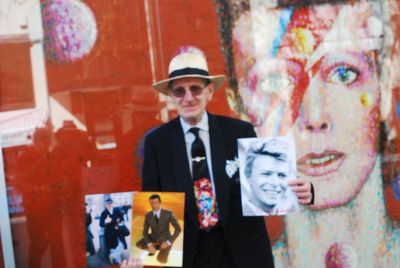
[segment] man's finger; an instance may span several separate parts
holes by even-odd
[[[311,201],[311,198],[307,198],[309,199],[299,199],[298,202],[303,205],[309,205]]]
[[[305,193],[301,192],[303,193],[298,193],[296,194],[299,199],[310,198],[312,197],[311,193],[305,192],[307,193]]]
[[[298,192],[310,192],[311,188],[310,185],[303,185],[301,186],[291,186],[291,189],[292,191],[297,193]]]
[[[310,185],[310,182],[307,181],[303,179],[293,179],[295,180],[290,180],[288,183],[289,186],[299,186]]]

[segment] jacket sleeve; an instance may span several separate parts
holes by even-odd
[[[247,124],[246,131],[246,135],[245,133],[246,137],[252,138],[250,137],[257,137],[256,133],[255,132],[254,128],[251,124]]]
[[[160,174],[159,168],[156,151],[154,147],[149,136],[145,138],[144,155],[144,160],[142,174],[142,191],[160,191],[160,185],[159,180],[160,182],[159,172]]]
[[[99,225],[104,228],[106,226],[105,222],[105,218],[106,219],[108,214],[104,211],[101,213]]]
[[[147,215],[146,214],[145,218],[143,230],[143,238],[146,244],[148,244],[152,242],[149,232],[149,230],[150,224],[149,224]]]
[[[171,237],[171,242],[174,242],[177,237],[178,237],[181,232],[181,227],[178,222],[178,221],[173,212],[171,212],[171,219],[170,221],[174,228],[174,232]]]

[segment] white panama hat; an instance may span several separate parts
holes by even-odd
[[[224,83],[225,79],[225,75],[215,75],[213,76],[209,75],[207,61],[205,57],[203,52],[199,49],[195,47],[191,46],[186,46],[180,48],[176,56],[173,57],[170,62],[168,71],[169,73],[169,78],[160,81],[153,84],[153,87],[160,92],[168,96],[169,86],[170,82],[182,78],[190,77],[194,77],[206,79],[210,80],[213,85],[215,91],[222,87]]]

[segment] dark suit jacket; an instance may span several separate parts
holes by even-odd
[[[118,240],[120,240],[123,244],[125,249],[127,248],[127,244],[125,239],[118,230],[118,224],[122,222],[123,222],[123,215],[120,209],[116,207],[113,208],[113,212],[112,214],[106,209],[101,213],[100,218],[100,226],[104,228],[105,228],[104,237],[105,235],[105,243],[108,251],[113,248],[116,248],[118,244]],[[108,215],[112,220],[110,223],[106,224],[105,221]]]
[[[251,124],[236,119],[208,114],[209,120],[210,143],[214,182],[220,217],[221,225],[236,266],[245,268],[252,267],[273,267],[273,262],[271,250],[263,219],[259,217],[243,217],[241,208],[240,187],[239,182],[233,178],[228,177],[225,170],[226,160],[233,160],[237,154],[237,139],[244,137],[255,137],[256,135]],[[144,159],[142,189],[148,191],[185,192],[184,251],[183,267],[190,267],[194,256],[198,239],[199,227],[197,212],[193,187],[186,150],[183,131],[179,119],[179,117],[151,132],[146,138]],[[234,175],[238,176],[238,172]]]
[[[147,244],[151,242],[156,242],[161,243],[169,240],[172,244],[179,235],[181,231],[181,228],[177,220],[172,212],[168,210],[161,209],[160,214],[160,218],[157,224],[156,220],[152,210],[145,215],[145,219],[143,231],[143,238],[146,243]],[[171,235],[169,228],[171,223],[174,228],[174,233]],[[150,234],[149,229],[152,229]]]

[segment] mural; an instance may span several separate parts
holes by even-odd
[[[392,119],[392,90],[399,85],[398,78],[391,71],[397,69],[399,58],[392,16],[398,12],[397,1],[337,1],[333,4],[301,1],[231,1],[216,1],[220,22],[223,50],[229,68],[230,84],[227,94],[229,104],[241,117],[250,120],[255,126],[259,136],[283,135],[292,134],[296,139],[298,175],[313,182],[316,194],[314,205],[306,208],[300,213],[284,217],[284,230],[274,245],[275,267],[398,267],[400,260],[400,232],[398,218],[389,218],[385,204],[385,194],[382,174],[389,175],[388,181],[392,180],[395,162],[386,161],[383,153],[395,149],[392,145],[396,135]],[[383,164],[389,162],[393,167],[384,169]]]
[[[72,62],[80,59],[89,53],[94,46],[97,36],[97,27],[94,15],[88,6],[84,2],[73,0],[74,1],[56,0],[47,0],[42,3],[43,22],[45,33],[45,39],[44,46],[46,55],[49,59],[59,63],[63,63]]]

